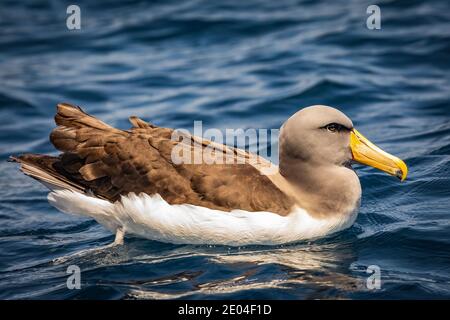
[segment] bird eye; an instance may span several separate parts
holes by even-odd
[[[339,125],[334,123],[330,124],[329,124],[325,127],[328,131],[333,133],[339,131]]]

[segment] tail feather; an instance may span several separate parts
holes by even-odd
[[[116,136],[127,136],[128,132],[117,129],[86,113],[79,107],[64,103],[58,103],[55,118],[57,126],[50,135],[50,141],[61,153],[58,157],[36,154],[25,154],[18,156],[11,156],[10,161],[19,163],[21,171],[25,174],[39,181],[51,190],[69,190],[90,195],[94,194],[94,190],[101,192],[111,191],[113,185],[102,185],[102,173],[93,163],[105,156],[104,147],[106,143],[105,139]],[[105,199],[104,196],[95,194],[97,198]],[[144,122],[139,121],[139,126],[144,126]],[[111,194],[117,191],[113,190]]]
[[[39,181],[51,190],[56,190],[65,189],[85,193],[86,191],[84,187],[68,179],[56,170],[53,165],[59,160],[59,158],[45,155],[31,154],[25,154],[17,157],[11,156],[10,161],[19,163],[21,166],[20,170],[25,174]]]

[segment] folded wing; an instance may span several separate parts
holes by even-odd
[[[222,153],[227,157],[242,157],[247,160],[257,156],[239,149],[215,144],[210,141],[200,141],[195,136],[177,140],[173,139],[174,130],[155,126],[135,117],[129,118],[133,126],[130,130],[119,130],[85,113],[81,108],[66,104],[59,104],[55,118],[56,126],[49,138],[56,148],[62,152],[58,157],[53,157],[38,155],[24,155],[14,160],[22,163],[22,171],[42,181],[45,174],[57,181],[64,181],[63,185],[68,185],[75,189],[93,193],[96,196],[112,201],[118,201],[121,195],[145,193],[150,195],[158,193],[170,204],[189,204],[227,211],[238,209],[250,211],[269,211],[284,215],[290,212],[293,201],[276,187],[267,176],[263,175],[258,168],[247,161],[243,163],[179,163],[172,161],[173,148],[182,144],[183,151],[194,153],[214,145],[215,155]],[[263,166],[269,163],[259,158]],[[24,166],[28,167],[28,173],[23,170]]]

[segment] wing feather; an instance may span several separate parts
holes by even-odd
[[[172,140],[173,130],[152,125],[136,117],[129,117],[133,127],[127,131],[114,128],[84,112],[81,108],[59,103],[55,119],[57,126],[50,135],[51,142],[62,153],[53,165],[64,177],[102,197],[114,201],[131,192],[153,194],[158,193],[171,204],[190,204],[228,211],[235,209],[241,209],[249,211],[270,211],[286,215],[291,209],[293,201],[276,187],[267,176],[261,174],[258,168],[270,165],[268,161],[260,157],[241,150],[191,136],[181,142]],[[181,143],[184,151],[192,153],[198,152],[194,145],[200,146],[201,149],[214,147],[214,156],[241,158],[243,163],[182,164],[174,164],[171,158],[173,148]],[[250,165],[249,160],[256,160]]]

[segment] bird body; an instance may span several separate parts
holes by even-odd
[[[355,221],[361,198],[361,189],[358,177],[350,165],[355,158],[404,179],[407,169],[401,160],[382,151],[354,129],[351,120],[338,110],[324,106],[314,106],[300,110],[285,122],[280,131],[280,166],[270,173],[263,171],[272,163],[254,154],[185,134],[181,139],[174,139],[176,132],[172,129],[158,127],[135,117],[129,118],[133,126],[129,131],[116,129],[89,115],[80,108],[67,104],[59,104],[55,118],[57,126],[50,135],[51,143],[63,153],[56,157],[44,155],[27,154],[11,159],[20,163],[24,173],[40,181],[51,190],[47,200],[62,212],[84,215],[92,218],[116,234],[116,241],[121,243],[124,234],[132,234],[154,240],[173,243],[220,244],[235,246],[252,244],[273,245],[320,237],[348,228]],[[203,163],[179,162],[173,156],[181,151],[193,159],[199,152]],[[219,156],[233,161],[217,162],[204,156],[212,158]]]

